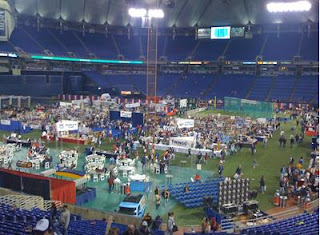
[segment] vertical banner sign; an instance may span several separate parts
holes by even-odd
[[[0,9],[0,37],[2,38],[6,38],[6,22],[5,11],[4,9]]]

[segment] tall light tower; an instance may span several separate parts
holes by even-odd
[[[146,100],[149,104],[152,101],[157,103],[157,48],[158,28],[158,24],[157,20],[164,17],[164,12],[160,9],[149,9],[139,8],[141,9],[133,8],[129,8],[129,15],[132,17],[140,17],[142,20],[142,28],[147,28],[148,33],[147,48],[147,65],[146,88]]]

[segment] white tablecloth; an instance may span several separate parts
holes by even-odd
[[[156,144],[154,145],[156,150],[166,150],[171,147],[173,148],[175,152],[183,153],[187,154],[189,149],[190,148],[185,147],[181,147],[168,145],[160,144]],[[206,153],[210,156],[214,155],[213,154],[218,157],[220,157],[221,153],[222,150],[217,151],[213,151],[208,149],[199,149],[191,148],[191,154],[196,155],[197,155],[200,151],[202,155],[205,155]],[[152,144],[149,145],[152,146]]]
[[[129,175],[128,178],[133,181],[138,181],[142,182],[146,181],[147,177],[146,175],[134,174],[136,175]]]

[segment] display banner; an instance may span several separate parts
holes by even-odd
[[[177,118],[176,121],[178,128],[193,128],[194,126],[194,120],[192,119],[187,119]]]
[[[11,124],[10,120],[1,120],[0,124],[1,122],[1,125],[10,125]]]
[[[172,137],[168,140],[170,140],[170,145],[174,146],[187,147],[192,148],[194,146],[195,142],[195,138],[193,137]]]
[[[63,120],[56,123],[57,132],[58,131],[71,131],[78,130],[78,121],[71,121],[67,120]]]
[[[187,107],[187,99],[181,99],[180,102],[180,108],[184,108]]]
[[[132,112],[124,111],[120,111],[120,117],[129,118],[133,117],[132,116]]]
[[[140,103],[139,102],[135,102],[137,103],[125,104],[126,109],[127,108],[135,108],[140,107]]]

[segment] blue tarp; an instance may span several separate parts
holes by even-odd
[[[24,126],[20,121],[10,120],[4,120],[11,123],[8,125],[2,124],[4,123],[2,119],[0,125],[0,130],[5,131],[12,132],[16,132],[22,134],[29,133],[31,130],[32,129],[28,126]]]
[[[91,201],[95,199],[96,197],[96,188],[87,188],[87,191],[83,193],[76,196],[76,205],[80,205],[79,206]]]

